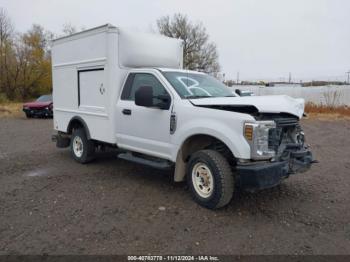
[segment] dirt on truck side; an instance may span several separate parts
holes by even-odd
[[[173,183],[171,172],[156,170],[117,159],[114,151],[102,152],[94,163],[81,165],[72,160],[68,149],[58,150],[50,140],[53,123],[50,119],[1,118],[0,126],[0,254],[194,254],[350,254],[350,120],[329,121],[303,120],[302,124],[315,157],[319,162],[307,173],[290,177],[278,187],[254,193],[236,193],[233,200],[227,207],[213,211],[201,207],[192,201],[185,183]]]

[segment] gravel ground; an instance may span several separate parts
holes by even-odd
[[[307,173],[291,177],[278,187],[256,193],[238,193],[229,206],[215,212],[202,208],[192,201],[185,183],[176,184],[171,181],[171,173],[156,170],[127,162],[116,158],[113,152],[101,153],[96,161],[87,165],[80,165],[72,160],[68,150],[56,149],[50,139],[53,120],[16,118],[0,120],[0,254],[194,254],[350,254],[350,121],[327,121],[305,120],[303,124],[308,140],[319,163]]]

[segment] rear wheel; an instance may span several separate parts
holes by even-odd
[[[84,129],[80,128],[76,129],[74,129],[71,138],[70,148],[71,152],[73,158],[80,163],[87,163],[93,160],[94,159],[95,147],[93,141],[89,140],[86,135]]]
[[[32,118],[32,115],[29,113],[27,112],[25,113],[27,118]]]
[[[190,159],[187,168],[187,180],[194,200],[199,204],[207,208],[214,209],[222,207],[228,204],[232,198],[234,190],[234,180],[230,165],[226,159],[219,152],[212,150],[202,150],[193,154]]]

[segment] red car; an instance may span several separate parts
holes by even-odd
[[[37,117],[52,117],[53,115],[53,106],[52,95],[44,95],[39,97],[36,101],[32,102],[25,103],[23,106],[23,110],[28,118]]]

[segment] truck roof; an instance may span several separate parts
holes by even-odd
[[[115,26],[109,23],[103,25],[87,29],[80,31],[64,36],[59,37],[52,40],[53,43],[59,42],[71,39],[78,38],[81,36],[87,35],[88,34],[92,32],[99,32],[109,30],[117,30],[119,29]]]
[[[205,73],[192,70],[183,69],[169,68],[156,68],[156,69],[161,71],[164,72],[177,72],[184,73],[199,74],[203,74],[201,75],[205,74]]]

